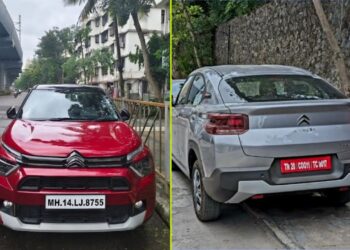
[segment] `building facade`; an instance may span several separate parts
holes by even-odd
[[[119,36],[123,69],[123,76],[125,84],[125,92],[127,96],[131,98],[142,99],[148,90],[147,85],[147,81],[144,72],[144,68],[140,68],[138,64],[132,63],[129,58],[129,53],[135,53],[140,44],[139,38],[134,26],[133,20],[130,16],[125,26],[119,26]],[[89,27],[91,31],[88,40],[82,48],[78,45],[77,50],[83,50],[84,56],[89,56],[95,50],[107,48],[112,52],[115,61],[117,61],[117,53],[115,37],[113,25],[113,20],[110,15],[101,9],[96,9],[88,18],[79,21],[79,26],[83,27]],[[158,0],[155,5],[151,8],[149,13],[144,15],[140,14],[140,22],[146,41],[155,33],[160,34],[169,34],[169,0]],[[117,96],[121,93],[118,84],[119,75],[116,67],[108,68],[99,67],[95,69],[95,75],[87,84],[98,85],[105,89],[112,85],[114,88],[114,95]],[[81,72],[81,78],[79,83],[83,84],[83,72]]]

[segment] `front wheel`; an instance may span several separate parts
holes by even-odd
[[[205,191],[203,186],[202,177],[202,167],[199,161],[197,159],[193,165],[192,178],[193,201],[193,202],[196,215],[200,221],[207,221],[216,220],[220,215],[221,211],[220,204],[209,197]]]

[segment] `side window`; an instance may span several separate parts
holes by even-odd
[[[193,78],[193,76],[190,76],[186,81],[183,86],[177,100],[177,104],[186,104],[187,102],[187,95],[189,91]]]
[[[203,94],[205,90],[205,84],[204,79],[201,75],[197,75],[195,78],[190,91],[187,103],[195,106],[199,104],[201,101],[203,97]]]

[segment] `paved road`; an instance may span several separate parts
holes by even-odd
[[[262,226],[259,226],[259,222],[255,220],[252,216],[246,213],[241,207],[233,206],[225,206],[221,219],[217,221],[206,223],[201,223],[196,217],[193,208],[190,187],[190,183],[182,173],[178,171],[173,171],[173,249],[240,249],[244,248],[251,249],[255,248],[272,249],[280,249],[284,247],[280,242],[274,239],[273,235]]]
[[[208,223],[202,223],[197,220],[193,210],[190,189],[190,183],[181,172],[177,171],[173,173],[173,233],[174,249],[188,249],[190,245],[194,248],[217,249],[237,249],[247,248],[252,249],[256,248],[273,249],[289,247],[299,249],[316,249],[325,248],[332,249],[337,248],[350,249],[350,206],[336,208],[328,205],[322,197],[306,195],[300,196],[289,196],[273,197],[257,201],[251,201],[242,205],[225,206],[223,214],[220,220]]]
[[[144,225],[134,231],[126,232],[104,233],[74,234],[49,234],[37,233],[15,232],[1,226],[0,227],[0,250],[33,250],[37,249],[48,250],[71,250],[105,250],[109,249],[114,250],[139,249],[162,250],[169,249],[169,229],[156,212],[151,219]],[[11,96],[1,97],[0,95],[0,135],[9,122],[9,121],[5,119],[5,112],[8,107],[19,104],[24,97],[24,93],[16,99]]]

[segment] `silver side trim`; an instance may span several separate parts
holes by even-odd
[[[135,216],[129,218],[125,223],[119,224],[97,223],[42,223],[37,225],[27,224],[22,223],[18,218],[9,215],[5,213],[0,211],[0,215],[3,222],[3,225],[13,230],[17,231],[40,232],[53,232],[68,233],[91,232],[99,232],[122,231],[132,230],[134,229],[142,224],[143,224],[146,212],[145,211]]]
[[[280,193],[298,191],[315,190],[320,189],[340,187],[346,186],[350,186],[350,173],[342,179],[338,180],[333,180],[317,182],[302,183],[292,184],[274,185],[270,185],[264,181],[260,180],[248,181],[240,181],[238,185],[238,192],[225,203],[239,203],[257,194],[263,194]]]

